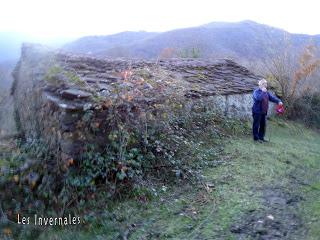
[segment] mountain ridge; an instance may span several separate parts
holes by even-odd
[[[90,54],[102,57],[112,57],[158,58],[166,49],[171,49],[171,55],[174,57],[191,57],[187,54],[182,54],[195,48],[198,52],[199,57],[210,58],[229,57],[236,60],[239,59],[253,60],[262,59],[276,53],[285,47],[290,44],[294,52],[299,52],[312,41],[316,46],[320,46],[320,35],[294,34],[281,29],[262,24],[249,20],[239,22],[234,23],[222,22],[213,22],[195,27],[176,29],[164,32],[123,32],[111,35],[101,36],[87,36],[79,39],[64,46],[65,50],[79,53]],[[111,39],[114,41],[110,45]]]

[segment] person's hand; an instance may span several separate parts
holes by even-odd
[[[279,105],[283,105],[283,103],[281,101],[277,104]]]

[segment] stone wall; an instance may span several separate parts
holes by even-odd
[[[253,102],[252,93],[247,93],[243,94],[236,94],[228,95],[212,96],[208,98],[208,103],[213,103],[219,110],[222,113],[226,116],[230,118],[234,118],[235,117],[241,119],[247,120],[251,120],[252,116],[252,108]],[[269,101],[269,105],[268,116],[271,116],[275,115],[275,104]]]
[[[14,97],[15,103],[15,109],[18,122],[17,124],[18,130],[23,131],[23,134],[29,138],[36,138],[40,136],[41,131],[39,114],[43,111],[42,107],[43,102],[41,89],[44,85],[43,81],[43,77],[46,72],[47,66],[43,62],[44,56],[40,52],[31,50],[26,51],[26,48],[22,48],[21,57],[16,67],[13,72],[14,80],[12,88],[12,93]]]
[[[132,81],[139,82],[142,77],[151,79],[155,84],[159,81],[165,81],[165,85],[172,87],[184,85],[185,96],[188,101],[201,98],[205,99],[208,103],[220,109],[221,113],[229,117],[251,118],[252,92],[258,78],[241,66],[229,61],[215,63],[196,60],[183,60],[163,62],[162,63],[102,60],[85,57],[78,57],[53,51],[42,46],[24,45],[22,49],[21,58],[14,71],[14,81],[12,92],[14,97],[18,128],[23,133],[27,140],[41,139],[56,157],[65,161],[76,158],[84,151],[84,146],[88,143],[99,145],[108,144],[106,138],[108,131],[108,126],[102,124],[108,115],[108,108],[103,105],[97,104],[95,98],[102,99],[104,102],[114,98],[111,93],[119,86],[124,84],[134,92],[141,92],[137,97],[137,103],[140,107],[159,100],[154,97],[158,89],[151,84],[145,83],[138,85],[133,85],[123,77],[123,73],[127,68],[137,72],[142,71],[142,75],[132,77]],[[97,126],[98,131],[93,134],[87,131],[86,124],[92,124]],[[85,123],[89,111],[91,115],[89,123]]]
[[[232,118],[234,117],[242,119],[247,119],[251,117],[251,108],[253,103],[252,94],[253,93],[247,93],[243,94],[221,95],[216,96],[212,96],[208,98],[208,99],[209,104],[210,102],[214,104],[224,116],[226,116]]]

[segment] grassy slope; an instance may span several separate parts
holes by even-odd
[[[111,204],[106,203],[105,209],[102,209],[100,216],[90,220],[79,228],[52,228],[40,235],[40,239],[164,239],[235,239],[236,237],[229,229],[234,222],[240,221],[244,214],[249,211],[262,208],[261,193],[260,189],[266,186],[281,186],[289,190],[299,193],[305,200],[298,203],[297,213],[304,221],[304,239],[317,239],[320,234],[319,226],[320,222],[320,135],[297,124],[281,122],[270,122],[268,132],[272,142],[263,144],[254,144],[249,136],[243,136],[230,140],[225,140],[225,154],[214,158],[207,154],[213,146],[203,146],[202,160],[207,162],[207,166],[202,169],[204,185],[187,185],[181,182],[173,186],[156,187],[154,193],[157,193],[153,200],[146,202],[140,199]],[[292,185],[292,173],[301,184]],[[207,182],[211,187],[204,187]]]

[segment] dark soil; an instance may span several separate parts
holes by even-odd
[[[230,230],[237,235],[237,239],[248,239],[249,236],[254,239],[268,240],[271,239],[292,239],[292,235],[296,235],[302,229],[303,225],[300,219],[295,212],[296,204],[303,200],[302,196],[295,195],[280,187],[272,187],[268,188],[262,189],[263,208],[254,210],[245,214],[239,223],[233,225]]]
[[[289,184],[285,186],[265,186],[255,190],[261,193],[262,208],[252,210],[246,213],[235,223],[231,226],[230,231],[235,234],[236,239],[257,239],[261,240],[282,239],[302,239],[306,234],[307,229],[305,228],[301,219],[298,214],[299,203],[304,200],[302,193],[297,191],[299,185],[307,185],[306,180],[302,180],[302,176],[301,172],[304,169],[300,169],[293,172],[287,176],[289,180]]]

